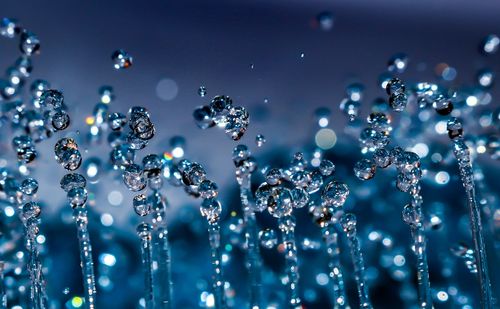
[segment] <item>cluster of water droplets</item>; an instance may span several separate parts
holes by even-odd
[[[217,126],[224,129],[227,135],[232,139],[236,141],[242,138],[248,127],[250,119],[248,111],[243,106],[233,106],[233,101],[230,97],[223,95],[218,95],[213,98],[210,104],[199,107],[194,110],[193,115],[196,124],[200,129],[205,129]]]

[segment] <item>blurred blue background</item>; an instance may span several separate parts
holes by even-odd
[[[36,33],[41,41],[41,54],[34,58],[34,77],[50,80],[52,87],[63,90],[72,118],[71,130],[89,131],[84,121],[98,101],[97,89],[103,85],[113,85],[117,98],[110,108],[125,113],[131,105],[140,105],[149,108],[158,133],[145,152],[161,153],[169,149],[168,139],[179,134],[186,137],[186,156],[203,163],[212,179],[218,182],[226,211],[240,207],[230,154],[235,144],[217,129],[201,131],[193,123],[192,112],[195,107],[206,103],[216,94],[230,95],[237,105],[245,106],[251,114],[251,124],[242,142],[251,145],[257,158],[266,161],[288,161],[291,153],[312,145],[316,128],[313,113],[319,107],[329,107],[332,111],[330,127],[337,133],[338,143],[328,152],[345,177],[352,177],[352,165],[360,156],[357,142],[345,129],[347,120],[338,107],[348,83],[361,82],[366,88],[362,108],[364,118],[372,99],[386,94],[377,84],[377,76],[385,71],[389,57],[398,52],[406,52],[410,59],[409,68],[403,76],[407,81],[436,80],[435,66],[444,62],[457,70],[456,84],[473,84],[476,71],[486,65],[498,74],[500,70],[500,54],[487,59],[478,53],[478,44],[485,35],[500,31],[500,2],[492,0],[478,1],[453,0],[435,1],[323,1],[317,0],[259,1],[115,1],[35,1],[3,0],[0,5],[0,16],[18,18],[24,26]],[[101,286],[100,303],[116,308],[134,308],[142,292],[142,282],[137,240],[134,231],[137,219],[131,208],[132,194],[128,193],[115,173],[102,178],[91,190],[96,197],[92,208],[97,260],[101,253],[111,252],[120,257],[110,270],[114,285],[106,289]],[[57,271],[49,275],[49,294],[64,300],[81,291],[74,226],[64,223],[71,218],[58,183],[64,172],[52,158],[53,139],[38,146],[42,155],[34,176],[40,181],[40,199],[45,201],[43,233],[47,235],[48,251],[46,261],[57,266]],[[197,212],[197,202],[190,199],[179,189],[170,187],[165,191],[170,203],[169,218],[174,254],[173,260],[175,292],[178,308],[192,308],[204,287],[200,278],[208,279],[210,269],[204,223]],[[445,204],[460,204],[464,196],[452,197],[461,187],[455,176],[445,188],[429,189],[428,200],[438,195]],[[396,299],[387,299],[396,283],[388,279],[373,287],[375,304],[402,307]],[[112,68],[111,52],[121,47],[133,55],[134,63],[129,70],[117,71]],[[8,40],[0,40],[0,67],[5,68],[16,59],[19,47]],[[243,255],[235,253],[234,259],[239,265],[228,267],[228,278],[239,291],[246,293],[238,284],[238,278],[244,278]],[[499,188],[496,175],[500,170],[498,162],[483,156],[477,162],[488,167],[487,180],[497,193]],[[326,32],[317,25],[316,16],[323,11],[332,12],[334,20],[333,28]],[[106,161],[110,148],[104,144],[90,147],[84,152],[84,158],[97,156]],[[363,224],[373,224],[373,217],[362,217],[375,202],[365,201],[354,208]],[[318,296],[306,306],[320,308],[328,302],[326,289],[313,289]],[[466,212],[463,204],[451,211],[449,228],[455,226]],[[304,286],[312,286],[317,269],[304,265]],[[438,264],[431,264],[431,282],[444,285]],[[103,214],[111,214],[114,224],[109,229],[97,228]],[[265,135],[268,143],[256,150],[254,139],[258,133]],[[1,150],[2,158],[13,159],[15,154],[5,145]],[[447,136],[439,136],[432,141],[445,147],[449,146]],[[319,235],[310,224],[305,226],[302,235]],[[498,107],[499,86],[491,90],[494,106]],[[269,266],[274,268],[280,258],[269,253]],[[206,86],[208,93],[203,99],[196,92],[201,85]],[[306,252],[303,260],[314,264],[317,257]],[[382,191],[387,198],[399,196],[392,187],[390,193]],[[272,225],[272,220],[262,217],[262,225]],[[367,264],[375,263],[377,257],[368,255]],[[401,221],[394,229],[408,231]],[[478,292],[463,282],[472,295]],[[444,240],[430,236],[439,246]],[[354,189],[362,184],[351,178]],[[470,279],[464,271],[456,277]],[[439,258],[436,252],[431,254],[431,261]],[[382,214],[375,223],[385,222]],[[61,292],[70,286],[70,294]],[[302,221],[310,223],[304,213]]]

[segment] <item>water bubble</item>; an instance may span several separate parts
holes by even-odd
[[[58,110],[52,117],[52,126],[57,130],[65,130],[70,124],[70,117],[65,111],[61,110]]]
[[[62,165],[66,169],[72,171],[78,169],[82,161],[82,157],[78,149],[78,146],[74,140],[70,138],[61,138],[55,145],[54,149],[57,162]]]
[[[80,207],[84,206],[87,200],[88,196],[87,190],[85,188],[81,187],[75,187],[71,189],[70,189],[67,194],[67,198],[72,208]]]
[[[116,112],[115,112],[108,115],[108,122],[110,127],[113,131],[117,131],[121,130],[124,127],[127,122],[126,117],[124,114]]]
[[[454,139],[460,137],[462,137],[463,131],[463,127],[461,121],[457,118],[453,117],[447,122],[447,126],[448,136],[451,138],[449,139]]]
[[[38,190],[38,182],[33,178],[27,178],[21,183],[20,190],[21,191],[25,194],[30,196],[36,194]]]
[[[408,63],[408,56],[403,53],[399,53],[394,55],[389,59],[388,64],[388,71],[393,72],[402,73],[406,70]]]
[[[319,170],[323,176],[328,176],[332,175],[335,171],[335,167],[334,163],[329,160],[324,159],[324,160],[321,161],[319,168]]]
[[[84,176],[80,174],[76,173],[71,173],[64,175],[60,182],[61,187],[65,192],[69,192],[71,189],[76,188],[84,188],[86,185],[86,180]]]
[[[260,231],[259,233],[259,237],[261,246],[267,249],[271,249],[275,247],[278,243],[278,239],[277,234],[273,229],[267,228],[265,229]]]
[[[231,107],[227,116],[227,122],[225,128],[225,132],[235,141],[237,141],[243,136],[247,129],[249,124],[249,115],[245,108],[240,106],[235,107]]]
[[[22,207],[22,214],[24,219],[27,220],[37,218],[39,217],[41,213],[41,209],[38,203],[31,201],[27,203]]]
[[[483,39],[481,47],[482,52],[489,55],[495,54],[498,50],[500,45],[500,38],[496,35],[494,34],[490,34]]]
[[[20,22],[16,19],[10,18],[1,18],[0,21],[0,35],[7,38],[14,38],[16,34],[19,34],[21,30]]]
[[[316,21],[317,21],[321,29],[325,31],[328,31],[332,29],[334,24],[334,18],[332,13],[327,11],[326,11],[319,13],[316,17]]]
[[[222,212],[222,207],[220,203],[217,199],[213,198],[209,198],[211,199],[204,199],[200,207],[200,211],[202,216],[206,217],[209,223],[211,224],[215,223],[219,220],[221,212]]]
[[[372,160],[368,159],[362,159],[355,164],[354,168],[354,172],[357,178],[361,180],[368,180],[374,177],[376,169],[376,165],[375,164]]]
[[[151,210],[151,205],[149,202],[147,197],[143,194],[140,194],[133,197],[133,208],[137,215],[141,216],[145,216],[149,214]]]
[[[124,69],[128,68],[133,65],[132,64],[133,60],[132,56],[122,49],[118,49],[112,53],[111,58],[112,59],[114,68],[118,70],[120,69]]]
[[[201,97],[205,97],[207,93],[207,90],[205,86],[200,86],[198,90],[198,95]]]
[[[337,207],[342,207],[344,204],[349,194],[349,189],[345,183],[340,182],[332,180],[324,187],[322,192],[321,197],[323,201],[326,205],[331,205]]]
[[[404,110],[406,106],[408,101],[408,96],[404,93],[395,93],[390,96],[389,100],[389,104],[392,109],[397,112],[400,112]]]
[[[20,48],[21,52],[27,56],[30,56],[39,52],[40,48],[40,42],[37,36],[33,33],[29,31],[25,30],[24,30],[21,35],[20,42]]]
[[[143,190],[146,186],[146,180],[144,176],[143,170],[136,164],[131,164],[126,167],[126,168],[123,174],[123,180],[128,189],[135,192]]]
[[[279,218],[290,215],[292,212],[292,196],[290,190],[286,188],[280,187],[275,187],[272,189],[272,193],[268,201],[268,210],[270,214],[276,218]]]

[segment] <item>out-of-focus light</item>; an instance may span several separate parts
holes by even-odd
[[[478,98],[475,96],[471,95],[466,98],[466,104],[471,107],[476,106],[478,103]]]
[[[86,117],[85,121],[87,125],[92,126],[95,122],[95,118],[93,116],[90,116]]]
[[[423,158],[427,156],[429,151],[429,149],[427,145],[423,143],[417,143],[412,149],[412,151],[416,153],[420,158]]]
[[[486,147],[483,145],[478,145],[476,149],[477,153],[482,154],[486,152]]]
[[[436,123],[435,127],[435,131],[439,134],[443,134],[447,133],[447,125],[446,121],[440,121]]]
[[[437,293],[437,297],[439,301],[445,302],[447,301],[449,297],[447,293],[444,291],[440,291]]]
[[[402,255],[396,255],[395,257],[394,255],[393,261],[396,266],[400,267],[404,265],[406,261],[404,256]]]
[[[441,171],[437,173],[436,172],[435,179],[436,183],[443,185],[447,184],[449,182],[450,178],[449,174],[445,171]]]
[[[100,220],[101,220],[101,224],[105,226],[109,226],[113,225],[114,221],[113,217],[112,215],[108,213],[104,213],[103,215],[102,213]]]
[[[323,128],[327,126],[328,126],[329,122],[328,118],[320,118],[318,121],[319,126]]]
[[[11,217],[14,216],[15,212],[14,208],[10,206],[6,206],[4,209],[5,214],[7,217]]]
[[[100,258],[101,263],[107,266],[112,267],[116,264],[116,257],[113,255],[108,253],[104,253],[100,255],[99,260]]]
[[[120,206],[123,201],[123,196],[121,192],[117,191],[111,191],[108,195],[108,201],[111,205],[116,206]]]
[[[337,137],[334,131],[330,129],[324,128],[322,129],[321,129],[316,133],[315,138],[316,145],[322,149],[330,149],[335,146],[335,145],[337,141]]]
[[[83,299],[80,297],[77,296],[73,297],[71,301],[71,305],[75,308],[79,308],[82,307],[83,303]]]
[[[320,273],[316,275],[316,280],[317,284],[321,285],[322,286],[327,285],[329,280],[328,275],[324,273]]]
[[[175,147],[172,151],[172,153],[173,157],[178,158],[182,158],[184,155],[184,151],[182,147]]]
[[[178,91],[178,87],[176,82],[174,80],[170,79],[161,79],[158,83],[156,89],[157,96],[162,100],[167,101],[173,100],[177,95]]]
[[[46,240],[46,237],[43,235],[38,235],[36,239],[37,243],[42,244],[44,244]]]

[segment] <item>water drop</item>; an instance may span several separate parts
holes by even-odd
[[[200,86],[198,90],[198,95],[201,97],[205,97],[207,93],[207,90],[205,86]]]
[[[133,65],[132,64],[133,60],[132,56],[122,49],[118,49],[112,53],[111,60],[112,58],[114,68],[118,70],[120,69],[124,69],[128,68]]]
[[[266,140],[264,136],[265,135],[259,134],[257,135],[256,136],[256,144],[258,147],[262,147],[265,144]]]
[[[21,52],[27,56],[30,56],[39,52],[40,48],[40,42],[37,36],[33,33],[29,31],[25,30],[24,30],[21,35],[20,44],[20,48]]]
[[[264,229],[259,232],[259,237],[261,246],[267,249],[271,249],[275,247],[278,243],[278,240],[276,232],[272,229],[268,228]]]
[[[30,196],[36,194],[38,190],[38,182],[33,178],[27,178],[21,183],[20,190],[25,194]]]
[[[151,210],[151,205],[147,197],[143,194],[140,194],[133,197],[133,208],[137,215],[141,216],[145,216],[149,214]]]
[[[362,159],[355,164],[354,169],[355,174],[358,179],[363,180],[368,180],[374,177],[376,169],[376,165],[375,164],[372,160],[366,159]]]

